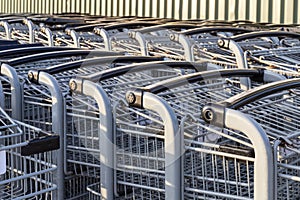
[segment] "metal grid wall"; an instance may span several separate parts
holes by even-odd
[[[85,13],[85,14],[111,16],[136,16],[183,19],[202,19],[249,20],[257,22],[288,23],[300,23],[300,17],[298,13],[300,6],[298,0],[62,0],[0,0],[0,13],[36,13],[51,14],[68,12]]]

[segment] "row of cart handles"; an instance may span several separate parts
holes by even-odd
[[[278,80],[282,80],[282,77],[274,74],[273,73],[269,74],[272,78],[265,77],[265,70],[253,70],[249,69],[241,70],[237,69],[212,71],[204,71],[208,68],[203,68],[204,72],[195,73],[178,77],[148,86],[144,88],[127,92],[126,99],[130,106],[143,108],[143,91],[146,91],[155,94],[180,86],[184,84],[190,83],[222,77],[222,78],[229,77],[248,77],[253,78],[256,80],[262,80],[266,79],[276,81],[276,76]],[[206,122],[223,127],[220,123],[221,114],[216,112],[215,109],[219,112],[221,106],[233,109],[237,109],[253,101],[278,91],[286,90],[299,87],[300,83],[299,79],[290,79],[276,82],[272,84],[264,85],[245,92],[228,100],[219,104],[214,104],[203,107],[202,114],[203,118]],[[113,77],[130,72],[134,72],[152,69],[156,67],[161,68],[170,67],[191,68],[193,69],[203,67],[202,63],[197,66],[187,62],[163,62],[158,62],[145,64],[129,65],[119,68],[114,68],[105,73],[100,73],[95,76],[100,80]],[[59,145],[59,141],[58,136],[46,136],[30,142],[29,145],[23,148],[23,155],[28,155],[35,153],[58,149]],[[70,87],[71,91],[76,91],[77,88],[82,88],[77,86],[79,81],[72,79],[70,82]],[[127,56],[123,58],[133,61],[134,60],[146,59],[147,61],[155,59],[150,57],[135,57],[131,58]],[[30,71],[28,76],[29,80],[38,83],[38,76],[34,76],[34,72]],[[80,81],[87,80],[95,80],[95,77],[80,77]],[[60,72],[55,70],[51,73],[58,73]],[[46,147],[45,144],[51,144]]]
[[[220,39],[218,43],[220,47],[228,47],[226,40],[239,41],[259,37],[284,37],[299,38],[300,35],[295,33],[290,32],[260,31],[262,32],[247,33],[241,34],[237,36],[234,36],[229,39]],[[27,61],[38,60],[45,58],[49,58],[49,56],[57,57],[58,56],[66,56],[68,53],[73,56],[79,55],[81,56],[91,54],[89,53],[97,54],[97,51],[83,50],[74,51],[73,48],[64,47],[65,50],[70,49],[70,51],[65,51],[62,53],[58,52],[54,53],[48,53],[40,54],[32,56],[28,56]],[[231,103],[229,107],[232,108],[237,108],[242,106],[263,94],[269,94],[275,91],[274,90],[255,88],[260,92],[252,93],[252,91],[248,92],[252,98],[252,99],[242,95],[241,94],[240,101],[234,100],[235,103]],[[100,80],[109,77],[128,72],[130,70],[136,70],[137,66],[133,65],[134,66],[127,66],[121,69],[113,69],[105,74],[100,73],[89,77],[81,77],[81,78],[94,80],[98,78]],[[245,32],[249,31],[238,28],[219,28],[213,27],[211,28],[199,28],[186,31],[184,33],[188,35],[198,33],[218,31]],[[69,69],[70,65],[78,67],[82,64],[79,60],[78,63],[64,64],[58,68],[54,69],[44,69],[40,70],[50,73],[57,73]],[[195,65],[190,65],[186,63],[173,63],[163,63],[163,65],[167,65],[170,67],[191,68],[189,67],[195,68]],[[43,47],[38,47],[34,48],[26,48],[26,50],[33,51],[39,51],[43,50],[48,51],[62,50],[62,48],[58,47],[47,48]],[[167,89],[173,88],[171,85],[162,85],[151,88],[145,89],[154,93],[162,91],[162,88]],[[18,64],[18,62],[22,63],[26,62],[26,58],[22,57],[24,58],[18,59],[14,59],[8,62],[8,64]],[[157,60],[161,58],[138,57],[133,59],[143,59],[148,61],[153,60]],[[32,75],[37,73],[29,72],[29,80],[34,81],[34,79],[38,79],[37,76]],[[140,25],[146,25],[152,26],[156,23],[137,23],[133,26]],[[186,26],[175,24],[168,27],[176,28],[177,26],[181,28]],[[178,80],[176,80],[171,84],[177,85],[181,85],[177,82],[182,78],[178,78]],[[148,64],[148,67],[153,67],[156,65],[154,64]],[[248,77],[253,75],[250,74],[246,75],[239,75]],[[7,50],[7,54],[9,54],[15,50],[8,51]],[[116,25],[109,27],[113,29],[116,28]],[[285,88],[292,87],[289,83]],[[176,37],[174,35],[170,35],[171,39]],[[163,25],[156,27],[159,28],[163,27]],[[115,55],[120,55],[120,53],[115,53]],[[95,62],[100,62],[96,58]],[[188,78],[187,80],[192,80],[192,78]],[[74,89],[74,83],[69,85],[72,85]],[[227,107],[229,104],[227,101],[226,103]],[[222,71],[218,75],[222,75]],[[234,76],[233,74],[229,74],[230,76]],[[98,53],[103,54],[103,51]],[[67,65],[67,68],[62,67]],[[122,28],[124,26],[118,25]],[[140,66],[141,68],[147,66]],[[275,88],[279,87],[277,84]],[[150,27],[150,30],[154,28]],[[149,28],[145,28],[145,30],[149,29]],[[115,58],[118,60],[121,58]],[[247,73],[251,73],[249,70]],[[93,58],[91,61],[93,62]],[[156,64],[160,65],[159,63]]]

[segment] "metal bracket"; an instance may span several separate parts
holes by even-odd
[[[218,42],[218,46],[222,48],[229,49],[230,40],[223,38],[221,39],[219,39]]]
[[[221,127],[225,127],[225,108],[223,105],[219,104],[213,104],[211,103],[203,107],[202,112],[202,117],[206,122],[215,126]]]

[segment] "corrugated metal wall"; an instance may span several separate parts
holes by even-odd
[[[259,22],[288,23],[300,23],[300,14],[298,14],[300,7],[298,0],[0,0],[0,13],[42,13],[51,14],[67,12],[88,13],[94,15],[117,16],[148,16],[164,18],[187,19],[202,19],[249,20]]]

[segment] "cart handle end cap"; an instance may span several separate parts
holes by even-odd
[[[50,136],[46,136],[30,140],[26,146],[21,147],[21,155],[24,156],[29,156],[35,154],[47,152],[56,150],[60,148],[60,139],[59,135],[52,135]]]
[[[220,104],[214,104],[210,103],[203,107],[202,112],[202,117],[204,121],[212,125],[220,127],[225,127],[225,106],[224,106]]]
[[[143,93],[144,93],[143,89],[139,88],[135,88],[137,89],[133,89],[126,92],[126,100],[130,107],[134,107],[143,109]]]
[[[178,42],[179,40],[179,34],[172,33],[172,35],[171,33],[169,37],[171,41]]]

